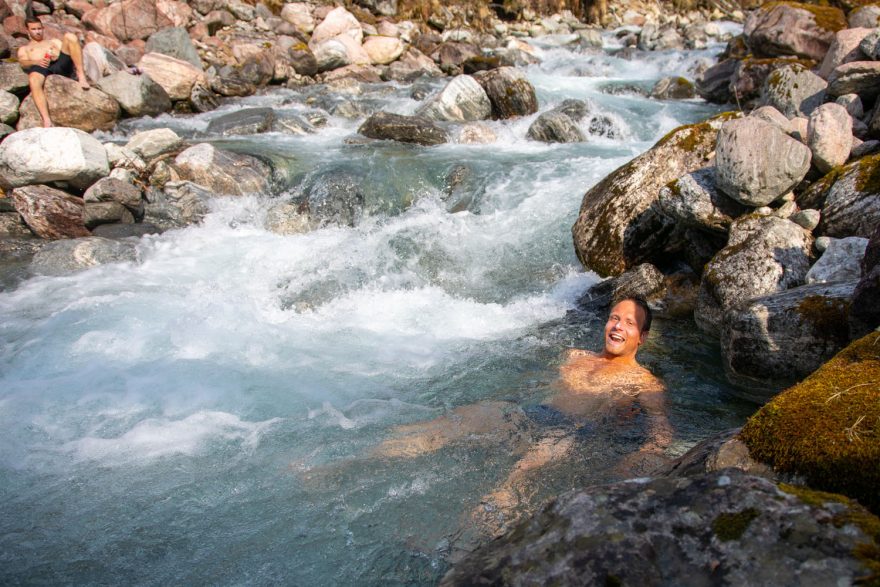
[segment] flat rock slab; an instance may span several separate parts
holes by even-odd
[[[847,519],[870,515],[854,503],[820,494],[808,503],[769,480],[730,469],[695,477],[634,481],[595,487],[565,495],[503,537],[483,546],[454,567],[439,584],[447,587],[457,585],[823,585],[852,584],[871,572],[853,553],[856,547],[877,548],[874,538]]]

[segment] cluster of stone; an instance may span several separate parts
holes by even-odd
[[[696,85],[707,100],[735,100],[750,113],[733,112],[673,131],[650,150],[621,168],[586,193],[573,233],[576,249],[585,266],[605,276],[619,275],[648,263],[625,280],[628,288],[640,288],[674,313],[694,316],[698,328],[720,338],[726,372],[745,397],[760,402],[811,373],[853,339],[880,325],[870,309],[879,306],[877,277],[861,264],[870,239],[880,239],[880,183],[879,137],[872,128],[880,78],[880,61],[874,61],[873,45],[880,41],[880,28],[847,28],[843,12],[836,8],[773,3],[752,12],[746,20],[743,37],[730,42],[727,54],[750,51],[747,56],[728,58],[706,72]],[[877,26],[877,7],[867,6],[851,13],[849,21]]]

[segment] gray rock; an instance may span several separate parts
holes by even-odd
[[[29,86],[28,77],[17,62],[0,62],[0,90],[19,95],[26,93]]]
[[[861,276],[861,263],[868,245],[868,239],[860,237],[849,237],[840,239],[831,239],[827,247],[821,256],[808,271],[805,280],[807,284],[846,281],[858,281]]]
[[[44,275],[63,275],[96,266],[111,263],[134,262],[138,261],[138,253],[135,243],[92,236],[73,240],[61,240],[50,243],[36,253],[31,263],[31,269],[36,273]]]
[[[767,105],[768,106],[762,106],[752,111],[749,115],[750,117],[754,117],[772,124],[787,134],[789,134],[791,130],[791,125],[789,119],[778,110],[775,107]]]
[[[264,224],[265,228],[270,231],[279,234],[286,235],[299,234],[307,232],[312,229],[308,213],[301,210],[301,206],[292,203],[284,202],[273,206],[268,210]]]
[[[77,129],[61,127],[52,128],[32,128],[14,133],[6,138],[0,145],[0,173],[12,187],[33,184],[42,184],[60,181],[64,181],[77,188],[85,188],[110,172],[106,149],[99,141],[90,135]]]
[[[818,210],[810,209],[806,209],[797,212],[789,217],[790,220],[808,231],[813,231],[818,225],[821,218],[821,214]]]
[[[174,167],[182,179],[193,182],[217,194],[232,195],[241,195],[253,193],[265,193],[269,187],[269,178],[271,171],[268,165],[256,158],[248,155],[234,153],[216,148],[211,144],[201,143],[182,151],[174,160]]]
[[[33,238],[33,234],[24,222],[21,216],[13,207],[13,211],[4,211],[0,212],[0,240],[12,239]]]
[[[871,236],[861,264],[861,278],[854,292],[849,314],[849,325],[851,339],[859,338],[880,327],[880,225],[878,225]]]
[[[502,67],[478,73],[474,77],[486,93],[491,103],[493,119],[506,119],[533,114],[538,111],[538,103],[534,88],[523,73],[518,69],[511,67]]]
[[[194,111],[202,113],[214,110],[219,106],[219,97],[204,83],[198,81],[192,85],[189,101]]]
[[[158,234],[162,232],[160,228],[150,223],[138,223],[134,224],[114,223],[112,224],[103,224],[96,227],[92,230],[92,235],[110,239],[139,238],[146,235],[153,234]]]
[[[876,61],[880,58],[880,32],[874,27],[867,29],[857,29],[860,30],[864,30],[865,32],[860,40],[858,47],[861,53],[865,55],[868,59]],[[853,59],[854,61],[858,59]]]
[[[303,192],[303,210],[307,211],[311,225],[318,226],[332,224],[354,226],[358,223],[363,213],[364,204],[366,199],[359,187],[360,183],[357,178],[346,172],[337,171],[324,174],[306,186]]]
[[[650,93],[651,98],[664,100],[681,99],[688,99],[692,98],[697,94],[693,83],[683,77],[676,76],[674,77],[666,77],[661,79],[655,84]]]
[[[133,214],[126,207],[115,201],[105,201],[107,202],[86,203],[84,207],[83,216],[83,221],[87,229],[91,229],[102,224],[120,223],[131,224],[135,222]]]
[[[575,121],[563,112],[555,110],[551,110],[538,116],[530,126],[527,132],[527,138],[538,141],[549,143],[571,143],[582,142],[587,139]]]
[[[828,78],[828,87],[825,93],[834,98],[848,94],[858,94],[866,102],[872,102],[880,93],[880,62],[870,61],[856,61],[843,64],[834,69]]]
[[[880,6],[869,4],[852,9],[848,16],[848,23],[850,28],[875,28],[880,26]]]
[[[197,51],[186,29],[179,27],[168,27],[151,34],[146,43],[145,50],[146,53],[153,52],[164,54],[190,63],[201,70],[203,66]]]
[[[793,384],[812,373],[849,343],[849,330],[847,316],[857,281],[805,285],[762,297],[757,297],[731,308],[724,314],[721,332],[721,353],[728,379],[740,388],[737,394],[748,400],[763,403],[784,388]]]
[[[441,91],[418,110],[417,114],[437,121],[471,121],[488,119],[492,112],[492,104],[486,93],[480,85],[473,77],[466,75],[459,75],[452,79]]]
[[[139,188],[131,184],[115,178],[105,177],[94,184],[83,194],[83,199],[86,204],[104,202],[115,202],[120,204],[133,211],[139,211],[142,207],[142,193]]]
[[[880,141],[876,140],[867,140],[853,147],[850,154],[850,159],[856,160],[876,153],[880,148]]]
[[[861,119],[864,115],[864,108],[862,100],[857,94],[847,94],[839,97],[834,102],[845,107],[847,111],[853,119]]]
[[[871,155],[843,167],[837,174],[836,179],[824,195],[812,198],[821,204],[822,219],[818,229],[820,233],[839,238],[850,236],[858,236],[869,238],[875,228],[880,222],[880,193],[875,184],[880,178],[880,155]]]
[[[795,187],[806,175],[810,166],[811,152],[806,146],[786,135],[774,126],[752,117],[726,122],[719,130],[716,151],[716,184],[724,193],[743,204],[756,207],[768,204]]]
[[[740,62],[738,59],[726,59],[704,71],[702,74],[697,77],[695,87],[697,94],[707,101],[722,104],[733,102],[733,95],[730,90],[731,82]]]
[[[0,90],[0,122],[7,124],[14,124],[18,118],[19,100],[16,96],[4,90]]]
[[[154,82],[147,74],[133,75],[125,71],[120,71],[97,81],[97,87],[116,100],[127,114],[134,117],[143,116],[155,116],[164,112],[171,110],[172,104],[167,92],[159,85]]]
[[[810,114],[807,133],[807,143],[812,154],[812,162],[820,172],[827,173],[833,168],[844,164],[850,156],[853,138],[852,131],[852,118],[843,106],[833,103],[828,103],[821,106]]]
[[[152,225],[163,231],[168,229],[179,228],[200,222],[209,211],[209,203],[216,195],[198,184],[187,181],[174,181],[166,183],[162,190],[151,188],[145,193],[146,199],[144,222]]]
[[[85,227],[83,220],[83,210],[84,204],[82,199],[44,185],[35,185],[16,188],[12,192],[12,197],[16,210],[33,233],[43,239],[54,240],[89,236],[89,232]]]
[[[273,109],[266,107],[250,108],[238,109],[211,119],[206,130],[209,135],[219,135],[223,136],[260,134],[271,130],[275,117]]]
[[[109,76],[126,69],[126,63],[108,49],[96,42],[88,42],[82,48],[82,54],[83,64],[87,79],[91,83],[96,83],[106,76]]]
[[[773,106],[789,119],[800,115],[807,116],[816,108],[824,102],[825,94],[828,83],[823,79],[800,64],[793,64],[773,70],[767,77],[762,89],[760,104]]]
[[[839,8],[821,7],[811,7],[811,11],[796,4],[779,3],[765,5],[750,13],[744,25],[743,32],[749,46],[756,55],[768,57],[790,55],[819,61],[825,56],[833,39],[836,31],[846,28],[846,21],[843,13]]]
[[[165,154],[173,152],[179,149],[184,145],[183,141],[173,130],[166,128],[159,128],[135,133],[129,140],[125,147],[137,155],[148,161]]]
[[[727,234],[732,221],[750,209],[725,195],[715,187],[715,169],[710,167],[686,174],[662,188],[659,193],[659,204],[664,214],[687,226],[721,234]]]
[[[602,281],[590,288],[578,301],[578,307],[594,310],[604,310],[613,305],[615,301],[629,297],[640,297],[653,306],[661,303],[666,294],[666,285],[664,276],[653,264],[643,263],[628,270],[616,277]]]
[[[0,141],[8,136],[14,132],[16,130],[10,126],[6,124],[0,123]]]
[[[284,113],[276,113],[272,131],[286,134],[303,136],[315,133],[317,129],[311,122],[300,116],[294,114]]]
[[[441,587],[464,585],[781,585],[825,585],[850,584],[871,572],[854,553],[864,543],[875,549],[876,539],[854,524],[836,525],[827,521],[837,519],[856,519],[866,511],[853,502],[842,503],[832,498],[806,502],[768,480],[732,469],[682,478],[643,479],[593,487],[563,495],[509,533],[477,549],[454,566],[440,582]]]
[[[680,127],[669,133],[648,151],[617,169],[588,191],[583,198],[578,218],[572,229],[576,252],[585,268],[595,271],[601,276],[618,275],[628,268],[644,261],[643,233],[635,236],[633,229],[636,222],[648,215],[663,186],[687,173],[705,167],[711,153],[716,150],[715,140],[719,127],[732,115],[725,115],[701,123]],[[663,240],[675,223],[658,219],[658,227],[647,227],[647,232]]]
[[[871,32],[871,28],[847,28],[836,33],[828,51],[825,56],[817,73],[822,79],[827,79],[831,73],[837,66],[848,62],[865,60],[865,54],[861,47],[866,36]],[[868,58],[875,59],[873,56]]]
[[[752,298],[779,292],[803,284],[810,265],[811,236],[799,226],[788,220],[772,216],[749,215],[738,219],[731,225],[728,243],[707,265],[703,274],[695,317],[696,324],[705,332],[714,334],[719,331],[724,312]]]
[[[420,116],[407,116],[380,112],[370,116],[358,130],[359,133],[367,137],[377,139],[384,139],[429,146],[446,143],[448,139],[446,132],[430,119]]]

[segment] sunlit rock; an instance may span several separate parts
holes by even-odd
[[[14,133],[0,143],[0,174],[13,186],[61,181],[67,182],[78,188],[85,188],[110,172],[109,164],[104,146],[93,137],[77,129],[61,127],[34,128]]]
[[[82,199],[53,188],[42,185],[35,185],[16,188],[12,192],[12,198],[16,209],[29,228],[39,237],[51,240],[82,237],[90,234],[84,225],[83,216],[84,203]]]

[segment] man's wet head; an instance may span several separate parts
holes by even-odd
[[[604,347],[603,356],[607,359],[634,361],[639,347],[646,339],[651,326],[652,318],[651,311],[644,300],[637,298],[625,298],[615,303],[610,310],[604,331]]]

